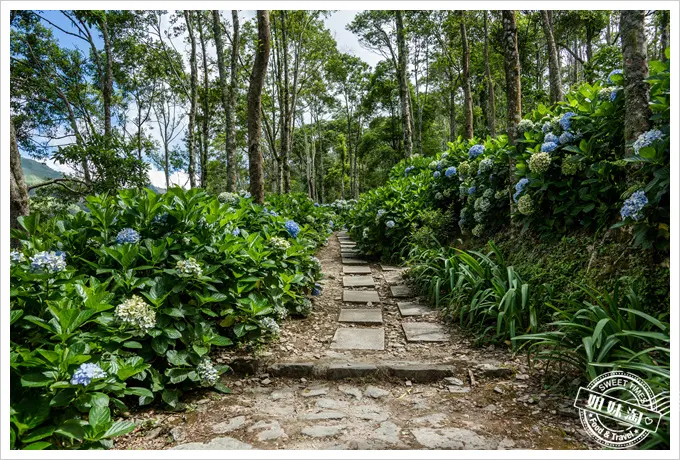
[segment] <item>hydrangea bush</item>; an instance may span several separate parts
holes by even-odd
[[[88,197],[82,211],[59,214],[44,221],[38,213],[20,219],[21,230],[12,230],[12,235],[22,246],[11,253],[11,368],[12,442],[16,448],[75,447],[110,447],[112,437],[129,432],[135,425],[113,419],[126,410],[130,397],[140,406],[156,401],[180,409],[182,391],[199,385],[227,391],[218,376],[228,369],[209,360],[212,348],[240,344],[248,347],[277,336],[282,318],[309,314],[313,305],[308,298],[317,291],[322,268],[313,253],[329,236],[336,213],[303,196],[269,197],[266,208],[239,194],[215,199],[201,190],[172,189],[161,195],[149,190],[120,191],[117,195]]]

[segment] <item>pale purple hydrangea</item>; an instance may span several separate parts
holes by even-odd
[[[105,378],[107,375],[105,371],[103,371],[99,365],[92,363],[82,363],[79,367],[74,373],[71,379],[70,383],[73,385],[82,385],[86,386],[94,379]]]
[[[116,241],[120,244],[135,244],[139,242],[140,236],[138,232],[131,228],[125,228],[118,233],[116,237]]]
[[[624,203],[620,211],[621,216],[625,219],[629,217],[636,221],[640,220],[643,216],[642,209],[648,204],[648,200],[643,190],[638,190],[631,195]]]

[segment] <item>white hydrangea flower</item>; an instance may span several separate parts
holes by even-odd
[[[195,259],[196,258],[191,257],[186,260],[181,260],[177,262],[176,269],[180,276],[193,277],[200,277],[202,274],[202,269]]]
[[[270,317],[266,317],[260,320],[260,325],[263,330],[274,335],[278,335],[280,332],[280,327],[274,318]]]
[[[279,237],[273,237],[269,240],[273,248],[285,251],[289,248],[290,248],[290,244],[286,239]]]
[[[131,298],[120,304],[116,307],[115,312],[116,317],[122,322],[144,332],[146,332],[155,327],[156,321],[156,314],[146,302],[140,297],[134,294]]]
[[[218,382],[219,378],[219,373],[212,363],[209,357],[205,357],[198,365],[196,368],[196,372],[201,380],[201,386],[214,386]]]

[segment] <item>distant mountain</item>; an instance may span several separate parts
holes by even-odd
[[[64,177],[62,173],[55,170],[43,163],[26,157],[22,157],[22,166],[27,186],[29,186],[52,179]],[[166,192],[166,188],[157,187],[152,184],[148,184],[147,187],[157,193],[161,194]]]
[[[29,186],[52,179],[63,177],[63,174],[38,161],[25,157],[21,157],[22,166],[26,182]]]

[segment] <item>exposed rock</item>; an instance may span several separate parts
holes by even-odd
[[[448,415],[441,413],[433,414],[417,418],[411,420],[411,424],[412,423],[419,425],[428,425],[435,428],[443,427],[448,420]]]
[[[493,378],[501,378],[511,376],[513,372],[512,369],[508,368],[500,367],[494,364],[488,363],[482,363],[475,366],[475,370],[482,374],[483,376]]]
[[[354,396],[357,400],[361,400],[363,396],[361,390],[355,387],[351,387],[339,386],[338,389],[344,393],[348,395]]]
[[[212,439],[209,443],[198,443],[198,442],[182,444],[171,449],[175,450],[241,450],[252,449],[252,445],[240,441],[229,437],[221,437]]]
[[[376,399],[384,397],[390,395],[390,392],[374,386],[368,386],[365,391],[365,394],[368,396]]]
[[[316,401],[316,406],[320,408],[327,409],[342,409],[347,407],[348,403],[344,401],[327,398],[321,398]]]
[[[226,422],[221,422],[212,426],[212,432],[220,434],[227,433],[238,429],[242,427],[246,422],[246,416],[239,416],[233,418]]]
[[[455,377],[448,377],[444,378],[445,382],[449,385],[459,386],[463,386],[464,384],[464,382],[462,380]]]
[[[422,428],[411,430],[418,443],[427,448],[433,449],[470,450],[483,450],[496,449],[498,445],[496,441],[479,435],[470,430],[459,428],[438,429]]]
[[[306,397],[312,397],[325,395],[329,392],[327,388],[319,388],[317,389],[306,389],[301,392],[301,396]]]
[[[379,407],[375,406],[356,406],[352,408],[352,410],[354,416],[361,419],[376,421],[381,422],[386,421],[389,417],[389,413],[380,409]]]
[[[174,427],[169,432],[174,442],[179,442],[183,441],[186,437],[186,433],[184,431],[181,427]]]
[[[400,443],[399,434],[399,427],[391,421],[386,421],[381,423],[380,427],[373,432],[373,438],[378,440],[383,441],[389,444],[396,444]]]
[[[336,436],[344,430],[345,426],[343,425],[329,426],[315,425],[315,426],[304,428],[301,432],[303,435],[316,438]]]
[[[308,420],[319,420],[336,419],[340,419],[345,418],[346,415],[344,413],[337,411],[330,411],[325,410],[314,413],[306,414],[301,418]]]

